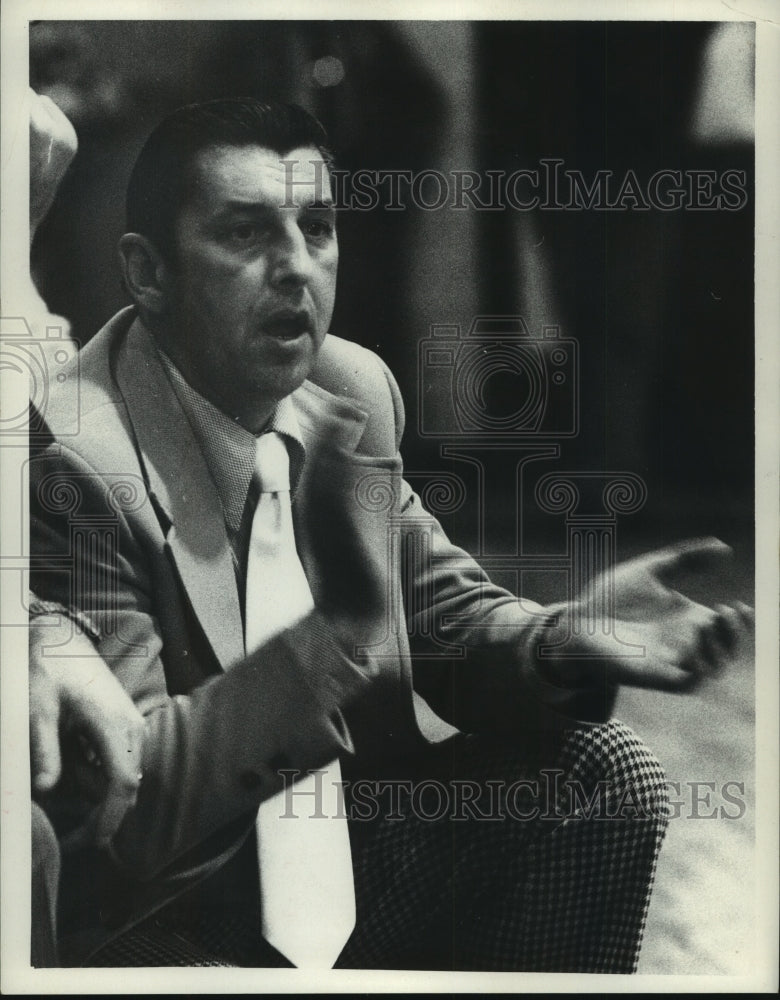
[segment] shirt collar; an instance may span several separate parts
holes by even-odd
[[[202,448],[206,462],[217,489],[224,512],[228,529],[235,534],[239,531],[255,466],[255,436],[212,404],[188,383],[171,359],[158,347],[159,356],[178,399]],[[293,495],[298,482],[305,453],[294,405],[289,395],[278,403],[263,433],[273,431],[280,434],[287,445],[290,458],[290,486]]]

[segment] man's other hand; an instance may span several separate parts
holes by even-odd
[[[141,777],[144,720],[127,694],[86,637],[78,633],[68,619],[62,619],[56,627],[38,625],[35,619],[30,623],[30,735],[33,794],[43,794],[52,790],[61,778],[63,769],[63,740],[74,736],[83,755],[75,777],[83,792],[101,800],[83,832],[82,841],[87,835],[105,847],[119,826],[126,812],[135,802]],[[66,648],[53,650],[54,635],[61,635],[64,628],[72,633]]]
[[[675,691],[691,690],[705,677],[718,671],[753,625],[753,609],[741,602],[707,607],[688,598],[670,585],[675,576],[685,573],[712,573],[733,554],[728,545],[712,537],[681,542],[619,564],[591,579],[575,604],[559,614],[558,626],[547,631],[541,641],[546,645],[566,640],[559,655],[552,649],[540,660],[540,672],[553,683],[576,687],[585,681],[608,682]]]

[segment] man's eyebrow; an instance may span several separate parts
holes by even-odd
[[[251,200],[233,199],[222,204],[217,211],[218,218],[238,213],[250,213],[256,215],[271,214],[279,206]],[[330,198],[318,198],[308,202],[304,202],[296,207],[308,211],[331,211],[335,209],[335,201]]]
[[[272,213],[274,207],[265,203],[251,200],[242,200],[238,199],[225,202],[218,206],[215,214],[219,217],[228,216],[232,214],[243,213],[251,213],[257,215]]]

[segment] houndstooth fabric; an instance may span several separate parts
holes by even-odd
[[[164,922],[153,918],[109,944],[98,953],[90,964],[94,967],[143,967],[147,966],[186,967],[231,967],[233,963],[211,954],[202,942],[194,943],[182,934],[171,932]]]
[[[668,819],[665,779],[661,767],[641,741],[623,724],[613,721],[595,728],[566,731],[556,742],[525,753],[484,737],[460,736],[431,751],[410,782],[377,780],[393,796],[377,816],[364,823],[350,814],[357,902],[357,926],[337,963],[336,968],[415,968],[473,970],[631,973],[636,969],[657,859]],[[288,964],[260,939],[258,908],[210,914],[185,897],[124,937],[183,934],[196,952],[201,948],[211,961],[251,966]],[[122,939],[101,952],[99,964],[135,964],[117,961]],[[347,788],[347,808],[356,803]]]

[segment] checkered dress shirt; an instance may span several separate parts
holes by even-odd
[[[158,349],[163,366],[200,446],[220,500],[232,549],[243,614],[247,552],[256,498],[254,494],[255,447],[256,437],[209,401],[189,384],[171,359],[162,351]],[[290,461],[290,478],[291,496],[295,493],[305,454],[294,406],[289,397],[285,397],[277,405],[262,433],[274,431],[280,434],[287,445]]]

